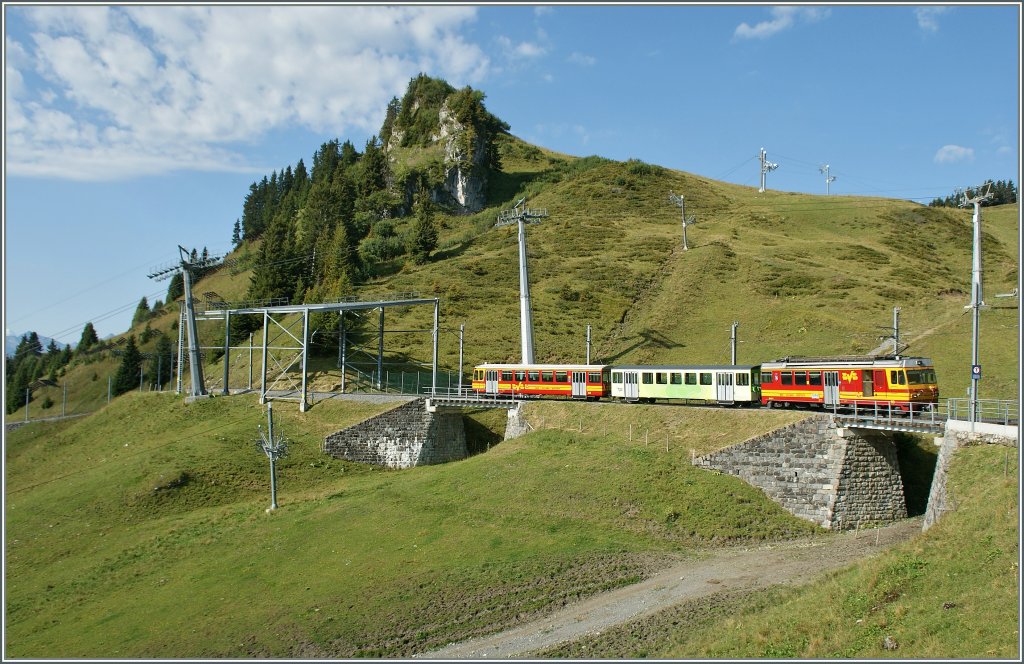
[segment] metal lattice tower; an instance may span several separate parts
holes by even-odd
[[[766,152],[762,146],[759,153],[760,165],[760,184],[759,193],[764,193],[766,189],[766,174],[778,168],[778,164],[767,161]]]
[[[685,213],[685,195],[676,195],[670,191],[669,198],[671,202],[672,202],[681,208],[682,224],[683,249],[688,250],[686,230],[688,224],[692,224],[696,223],[696,217],[694,216],[687,217]]]
[[[188,250],[179,244],[180,260],[179,264],[156,269],[147,276],[157,281],[169,278],[173,275],[179,273],[183,274],[184,297],[189,349],[189,363],[191,379],[190,396],[203,396],[207,394],[202,371],[194,302],[192,294],[192,278],[191,271],[216,265],[221,262],[222,257],[206,256],[192,261]],[[179,353],[179,368],[181,362]]]
[[[819,169],[820,172],[825,175],[826,191],[826,195],[829,195],[829,187],[830,183],[836,180],[836,176],[830,176],[829,173],[830,164],[823,164]]]
[[[518,226],[520,297],[522,364],[534,364],[534,355],[533,334],[527,265],[526,240],[525,224],[530,223],[538,223],[540,219],[548,216],[547,209],[530,209],[525,207],[525,197],[516,202],[512,210],[502,212],[498,217],[495,227],[505,226],[515,222]]]
[[[983,202],[989,200],[992,196],[991,187],[992,183],[989,181],[973,190],[974,195],[968,199],[967,192],[961,192],[961,197],[960,207],[966,207],[972,204],[974,209],[972,222],[973,226],[972,280],[971,303],[965,307],[973,310],[972,343],[972,361],[969,420],[973,431],[977,413],[978,383],[980,379],[979,344],[980,318],[980,309],[985,308],[982,290],[981,227],[980,207]],[[977,373],[975,367],[979,367]]]

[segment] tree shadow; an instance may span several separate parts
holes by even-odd
[[[677,342],[667,337],[658,331],[647,328],[638,333],[639,339],[630,346],[615,354],[605,359],[605,363],[612,364],[629,354],[642,348],[654,348],[669,349],[685,347],[685,345]]]

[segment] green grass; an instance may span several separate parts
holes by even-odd
[[[1019,543],[1018,464],[1015,452],[999,445],[959,449],[951,467],[949,488],[956,500],[956,511],[948,512],[927,532],[884,553],[829,574],[819,581],[796,588],[777,588],[745,593],[728,592],[684,604],[544,654],[553,657],[692,659],[701,658],[733,660],[767,658],[828,659],[1019,659]],[[887,651],[882,645],[887,635],[899,646]]]
[[[402,656],[518,623],[574,599],[640,579],[659,564],[716,543],[783,538],[814,531],[740,480],[693,469],[687,449],[630,443],[614,433],[543,431],[497,445],[462,462],[402,471],[383,471],[327,458],[318,451],[325,433],[378,412],[382,407],[329,401],[303,414],[288,408],[275,409],[275,428],[291,440],[291,455],[278,464],[279,511],[269,514],[268,462],[253,444],[263,413],[253,397],[214,398],[186,405],[172,395],[129,394],[94,416],[56,424],[39,424],[10,433],[7,440],[7,653],[14,657],[91,657]],[[677,409],[666,421],[681,431],[706,429],[694,409]],[[731,443],[757,428],[740,413],[721,412],[725,429],[738,416]],[[729,444],[725,439],[694,433],[693,445]],[[497,419],[480,412],[477,421],[497,425]]]
[[[357,294],[371,300],[385,293],[408,292],[440,299],[439,362],[449,372],[459,367],[458,325],[465,324],[464,369],[483,362],[518,361],[520,355],[516,228],[491,228],[499,212],[526,194],[529,207],[547,209],[550,216],[529,227],[528,240],[536,361],[541,362],[583,362],[587,324],[593,327],[592,359],[599,362],[660,363],[728,363],[731,322],[738,321],[738,361],[756,363],[789,355],[866,353],[881,345],[895,306],[901,307],[901,340],[911,343],[907,353],[934,358],[942,397],[963,397],[970,380],[971,317],[965,314],[971,275],[971,211],[923,207],[903,200],[765,192],[639,162],[562,155],[503,136],[499,144],[505,170],[490,181],[491,206],[468,217],[440,215],[440,248],[426,265],[399,262],[379,268]],[[989,309],[981,313],[982,398],[1012,399],[1018,392],[1019,356],[1016,300],[993,297],[1011,291],[1018,281],[1019,208],[1016,204],[983,209],[984,284]],[[68,372],[70,412],[86,412],[105,403],[105,379],[118,365],[108,354],[97,382],[89,382],[96,368],[71,367]],[[388,333],[384,358],[393,370],[410,372],[432,360],[430,333]],[[250,272],[221,268],[195,285],[197,297],[211,291],[230,301],[244,299]],[[432,327],[432,307],[388,309],[385,323],[389,330],[424,330]],[[341,383],[334,350],[310,360],[310,386],[336,390]],[[683,193],[698,222],[688,229],[689,251],[682,250],[678,207],[669,202],[667,192]],[[376,352],[376,317],[372,313],[350,327],[350,341]],[[29,412],[34,417],[59,412],[62,394],[58,385],[35,398]],[[232,387],[247,386],[248,352],[232,353]],[[223,324],[214,320],[199,324],[204,345],[213,345],[223,334]],[[174,338],[175,307],[149,324]],[[218,389],[224,372],[219,359],[205,367],[210,388]],[[314,327],[315,339],[337,345],[337,330]],[[247,242],[235,255],[254,257],[255,247]],[[39,407],[46,395],[56,404],[45,412]],[[259,351],[254,356],[254,376],[260,377]],[[410,221],[393,220],[399,234]],[[8,421],[24,419],[20,409]]]

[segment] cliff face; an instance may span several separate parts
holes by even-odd
[[[381,131],[382,142],[393,169],[404,184],[406,201],[410,204],[416,192],[426,189],[434,202],[464,212],[477,212],[485,207],[488,178],[491,173],[500,170],[494,142],[499,133],[508,130],[508,125],[488,112],[483,105],[483,94],[468,87],[457,90],[443,81],[421,75],[411,81],[407,93],[401,101],[396,98],[389,104],[388,113]]]
[[[439,131],[436,137],[438,142],[442,144],[444,149],[444,177],[443,190],[466,211],[473,212],[482,210],[486,203],[486,190],[488,170],[486,161],[487,149],[485,138],[482,133],[465,126],[458,121],[446,102],[439,111]]]

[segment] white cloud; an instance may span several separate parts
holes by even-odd
[[[951,8],[947,6],[933,6],[929,7],[918,7],[914,11],[919,27],[926,32],[937,32],[939,29],[938,17],[949,12]]]
[[[745,22],[736,27],[734,34],[734,39],[766,39],[792,27],[798,22],[811,23],[824,19],[830,14],[829,10],[825,9],[810,7],[780,6],[771,8],[770,12],[771,16],[770,20],[760,22],[752,26]]]
[[[571,63],[583,66],[592,66],[596,64],[597,60],[595,57],[577,52],[574,52],[566,59]]]
[[[514,42],[509,38],[505,36],[500,36],[495,39],[506,58],[513,61],[538,58],[546,54],[547,50],[544,46],[533,42]]]
[[[935,154],[933,158],[935,163],[953,163],[961,161],[972,161],[974,158],[974,149],[951,144],[947,144],[940,148]]]
[[[554,12],[554,8],[549,6],[539,6],[534,8],[534,12],[535,16],[543,16],[552,14]]]
[[[403,93],[410,78],[421,72],[445,78],[454,85],[477,84],[488,72],[491,64],[481,49],[458,34],[462,27],[476,18],[476,8],[465,6],[206,6],[62,6],[8,8],[23,12],[31,34],[5,39],[7,171],[15,175],[40,175],[80,179],[112,179],[179,169],[250,170],[234,150],[273,129],[300,127],[337,136],[352,130],[377,131],[388,99]]]

